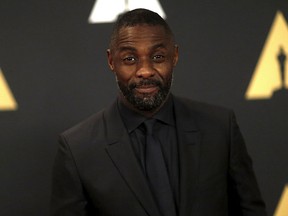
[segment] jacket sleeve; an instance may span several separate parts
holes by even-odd
[[[248,154],[245,143],[237,123],[234,113],[232,111],[230,118],[230,153],[229,176],[228,186],[229,196],[229,215],[238,216],[266,216],[265,204],[262,199],[258,186],[255,175],[253,170],[252,161]]]
[[[59,140],[59,148],[55,160],[53,169],[52,180],[52,189],[50,211],[50,216],[88,216],[88,209],[87,202],[78,172],[77,173],[77,168],[71,152],[65,139],[62,135]]]

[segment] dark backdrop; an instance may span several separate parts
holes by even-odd
[[[107,105],[114,99],[117,91],[113,75],[108,69],[105,53],[112,24],[89,24],[88,19],[95,0],[0,0],[0,66],[19,106],[17,111],[0,111],[0,216],[48,216],[51,170],[57,147],[57,135],[64,130]],[[287,139],[288,117],[287,113],[288,97],[268,98],[264,100],[246,100],[244,96],[251,79],[277,11],[281,10],[287,21],[288,17],[288,4],[286,0],[244,0],[240,1],[222,0],[195,0],[183,1],[161,0],[161,4],[167,16],[167,20],[174,31],[180,48],[180,61],[175,71],[175,79],[173,90],[175,94],[231,108],[235,110],[250,153],[254,160],[254,165],[262,193],[267,205],[269,215],[273,214],[285,185],[288,181],[288,146]]]

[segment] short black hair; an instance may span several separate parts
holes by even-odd
[[[154,12],[147,9],[139,8],[140,9],[135,9],[124,13],[118,16],[118,18],[114,25],[111,36],[110,41],[110,49],[112,46],[116,39],[121,28],[127,27],[131,27],[139,25],[161,26],[162,26],[168,35],[170,35],[172,40],[174,40],[174,36],[172,31],[166,21],[158,14]]]

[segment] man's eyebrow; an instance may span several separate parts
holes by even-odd
[[[127,45],[122,46],[118,47],[118,51],[121,52],[130,51],[135,52],[138,50],[135,47]],[[161,43],[153,45],[150,49],[152,51],[160,48],[167,49],[167,47],[164,43]]]
[[[121,52],[126,51],[134,51],[135,53],[136,50],[137,49],[131,46],[121,46],[117,49]]]
[[[153,51],[154,50],[160,48],[165,48],[166,50],[166,45],[162,43],[158,43],[160,44],[156,44],[152,46]]]

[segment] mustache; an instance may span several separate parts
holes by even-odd
[[[152,79],[144,79],[146,80],[141,80],[138,82],[134,82],[129,85],[129,89],[133,89],[137,87],[146,86],[160,86],[161,88],[162,84],[160,81]]]

